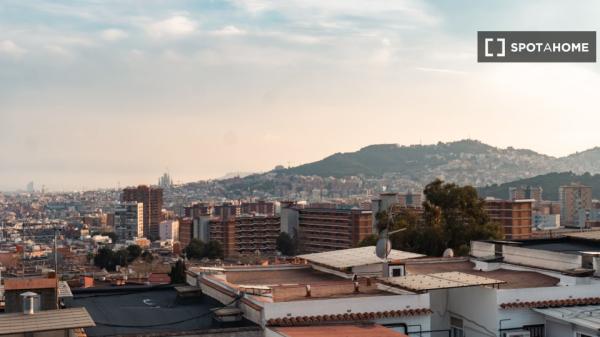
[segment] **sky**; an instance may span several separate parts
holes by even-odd
[[[1,0],[0,13],[0,190],[24,189],[29,180],[50,190],[84,189],[154,183],[165,170],[179,183],[219,177],[230,172],[261,172],[279,165],[297,165],[377,143],[426,144],[470,138],[501,147],[527,148],[558,157],[600,145],[598,94],[600,75],[598,64],[512,64],[476,63],[476,36],[478,30],[599,30],[600,3],[596,1],[549,1],[299,0],[101,0],[53,1]]]

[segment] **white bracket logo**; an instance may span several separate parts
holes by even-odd
[[[485,57],[495,57],[493,56],[500,57],[505,57],[505,38],[497,38],[495,39],[496,41],[501,43],[501,52],[495,55],[489,51],[489,46],[490,42],[492,42],[495,40],[492,38],[485,38]]]

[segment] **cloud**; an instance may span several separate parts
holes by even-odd
[[[152,23],[147,25],[146,29],[149,35],[156,38],[171,37],[182,37],[191,34],[195,32],[198,26],[197,22],[194,21],[185,16],[181,15],[175,15],[167,19]]]
[[[458,70],[453,69],[439,68],[420,67],[416,67],[415,69],[420,71],[427,72],[447,73],[448,74],[466,74],[466,72]]]
[[[27,51],[23,48],[17,45],[17,44],[10,40],[4,40],[0,42],[0,53],[3,54],[13,57],[17,58],[25,54]]]
[[[129,35],[124,31],[119,29],[115,29],[111,28],[112,29],[107,29],[102,31],[100,35],[101,35],[101,38],[107,41],[116,41],[121,40],[127,37]]]
[[[229,36],[240,35],[245,35],[246,31],[236,27],[237,26],[232,25],[228,25],[219,30],[215,31],[214,32],[215,35]]]

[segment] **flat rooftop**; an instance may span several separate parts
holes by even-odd
[[[275,270],[274,269],[239,271],[226,271],[226,276],[227,282],[239,285],[264,285],[301,284],[317,283],[322,282],[344,280],[341,277],[315,270],[307,265],[299,268]]]
[[[88,336],[99,336],[132,335],[147,333],[176,332],[207,330],[221,327],[213,319],[211,308],[224,307],[220,303],[207,296],[196,297],[182,301],[177,298],[177,293],[173,288],[161,289],[134,290],[127,291],[127,288],[120,288],[112,292],[96,292],[74,293],[73,307],[85,307],[95,322],[97,326],[85,329]],[[245,320],[236,324],[231,327],[251,327],[256,325]]]
[[[501,289],[512,289],[525,288],[548,287],[555,286],[559,283],[559,279],[536,272],[501,269],[490,271],[482,271],[474,270],[475,264],[467,260],[459,259],[455,259],[448,261],[441,259],[425,259],[417,261],[405,261],[407,275],[414,275],[429,274],[455,271],[505,282],[497,286]]]
[[[355,248],[301,255],[297,256],[312,263],[313,263],[337,269],[342,269],[373,264],[382,263],[382,259],[377,256],[375,252],[375,246],[369,246],[365,247]],[[392,260],[407,259],[423,257],[425,255],[391,249],[388,258]]]

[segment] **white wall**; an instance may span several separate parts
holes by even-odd
[[[505,262],[556,270],[566,270],[576,268],[581,268],[582,263],[580,255],[562,253],[518,247],[503,245],[502,249]]]
[[[484,242],[478,241],[471,241],[471,250],[470,254],[475,257],[483,257],[494,256],[495,254],[495,244],[491,243]]]
[[[446,315],[448,320],[452,316],[463,320],[464,331],[466,336],[473,337],[495,336],[498,331],[498,323],[497,312],[498,304],[496,294],[496,289],[484,287],[467,287],[465,288],[448,289],[448,302],[447,311],[433,314]]]
[[[329,314],[337,314],[371,312],[425,308],[429,308],[429,294],[416,294],[412,295],[394,295],[372,296],[354,296],[346,298],[315,299],[310,300],[283,302],[264,303],[264,307],[263,316],[265,321],[274,318],[280,318],[298,316],[311,316]],[[423,331],[430,330],[430,315],[424,315],[398,317],[376,320],[377,324],[387,324],[404,323],[408,325],[419,325]]]

